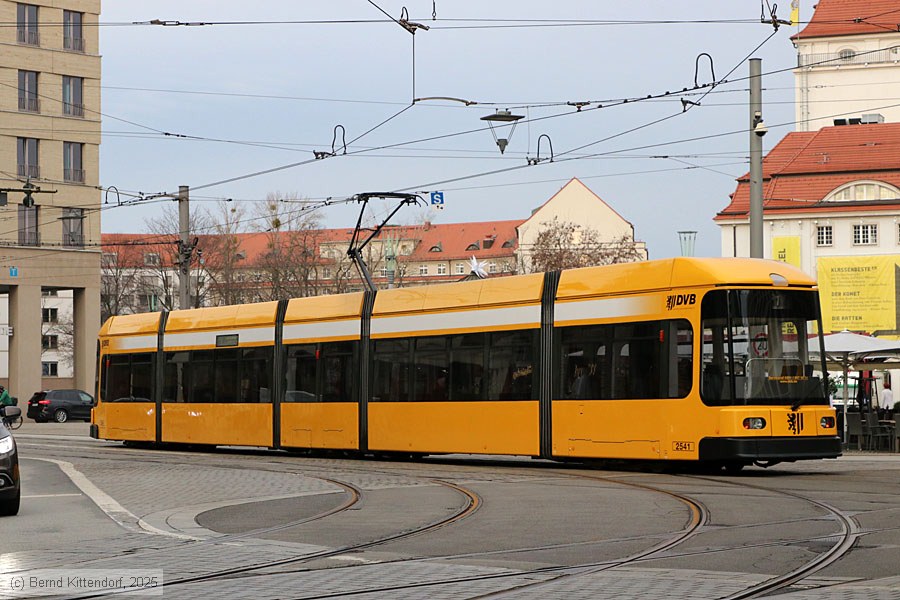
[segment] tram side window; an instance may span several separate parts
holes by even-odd
[[[451,336],[450,341],[450,365],[449,400],[458,401],[483,400],[484,396],[485,372],[485,352],[486,334],[480,333]]]
[[[347,402],[352,400],[353,368],[353,360],[356,342],[335,342],[321,344],[321,371],[320,378],[322,382],[322,400],[328,402]]]
[[[163,402],[170,402],[185,403],[191,401],[189,396],[191,375],[190,353],[186,351],[166,352],[165,359],[163,397]]]
[[[533,386],[538,343],[539,329],[489,333],[489,379],[487,400],[536,400],[537,387]]]
[[[397,339],[395,340],[375,340],[374,345],[374,367],[372,397],[372,401],[410,401],[410,341],[406,339]]]
[[[561,355],[562,363],[560,380],[563,386],[562,394],[556,396],[571,399],[602,399],[612,397],[610,372],[611,356],[610,352],[612,331],[610,326],[567,327],[561,330],[562,348]]]
[[[316,344],[304,344],[302,345],[292,345],[287,348],[287,368],[286,372],[287,380],[285,401],[292,402],[315,401],[319,399],[316,393]]]
[[[557,384],[557,397],[573,399],[626,399],[679,398],[687,396],[692,386],[692,370],[693,336],[690,324],[686,319],[619,324],[567,327],[561,329],[561,378]]]
[[[241,348],[240,369],[240,397],[239,402],[246,403],[266,403],[271,402],[272,371],[271,367],[274,351],[273,347]]]
[[[238,358],[239,349],[218,350],[214,351],[214,384],[215,390],[214,401],[217,403],[237,403],[240,399],[238,381],[239,381]]]
[[[153,353],[129,354],[107,355],[104,366],[105,378],[101,383],[101,388],[104,392],[102,400],[108,402],[120,402],[124,401],[139,402],[151,402],[151,389],[153,366]]]
[[[450,372],[449,355],[447,349],[447,338],[443,336],[434,336],[414,339],[414,401],[445,401],[449,399],[448,391]]]
[[[191,376],[189,392],[189,402],[194,403],[210,403],[214,402],[215,395],[214,362],[214,351],[210,350],[204,350],[191,352]]]
[[[353,400],[353,360],[358,342],[328,342],[319,344],[292,345],[287,348],[288,361],[286,375],[287,391],[285,397],[286,402],[348,402]]]

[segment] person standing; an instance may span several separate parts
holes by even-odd
[[[889,381],[884,381],[881,397],[882,408],[886,410],[893,410],[893,405],[894,403],[892,393],[891,385]]]
[[[4,386],[0,386],[0,406],[12,406],[13,402],[8,392]]]

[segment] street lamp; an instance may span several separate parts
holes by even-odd
[[[678,232],[681,248],[681,256],[690,257],[694,256],[694,248],[697,231],[680,231]]]
[[[513,114],[508,110],[498,110],[493,114],[481,117],[481,120],[488,122],[495,141],[502,154],[511,139],[517,123],[521,119],[525,116]],[[506,138],[498,138],[494,123],[507,124],[512,123],[509,134]]]

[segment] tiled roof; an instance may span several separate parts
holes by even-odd
[[[815,132],[791,132],[771,150],[763,161],[763,188],[764,210],[829,211],[847,209],[839,205],[812,208],[840,185],[861,180],[876,180],[900,187],[900,123],[874,124],[827,127]],[[746,215],[749,210],[749,174],[740,177],[730,204],[717,215],[717,220]],[[879,210],[885,207],[854,205],[854,210]]]
[[[900,6],[896,0],[819,0],[811,19],[805,28],[798,34],[794,35],[791,39],[818,37],[827,37],[896,32],[900,23]]]
[[[412,226],[390,226],[384,228],[377,239],[383,240],[387,235],[401,243],[407,239],[417,244],[410,254],[404,256],[403,262],[451,260],[467,260],[474,255],[479,260],[513,256],[518,246],[516,231],[522,220],[448,224],[433,224],[428,222]],[[175,236],[161,236],[154,234],[102,234],[102,242],[105,252],[119,252],[120,260],[142,264],[144,252],[157,252],[165,257],[173,250]],[[247,266],[254,264],[268,253],[271,237],[270,233],[237,233],[240,251]],[[336,229],[324,229],[305,234],[309,236],[305,241],[307,245],[335,244],[345,251],[353,233],[353,229],[340,228]],[[204,247],[204,236],[200,236],[199,247]],[[441,249],[432,253],[434,246]]]

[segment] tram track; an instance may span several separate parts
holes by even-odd
[[[491,579],[543,575],[549,575],[549,579],[514,586],[472,598],[491,598],[510,597],[557,583],[564,579],[575,578],[664,558],[697,556],[707,553],[737,551],[752,548],[837,539],[830,549],[799,567],[723,598],[729,600],[760,597],[784,589],[838,561],[850,551],[857,540],[864,534],[853,517],[828,504],[797,493],[751,484],[738,480],[690,475],[674,475],[681,479],[691,479],[787,496],[812,504],[827,514],[840,525],[840,532],[808,539],[781,540],[777,542],[725,546],[694,552],[673,552],[678,546],[702,533],[710,517],[708,510],[695,499],[658,487],[622,481],[615,476],[577,473],[558,465],[539,465],[533,464],[510,465],[502,470],[507,476],[512,468],[523,477],[536,475],[544,479],[548,475],[610,482],[668,494],[691,506],[689,521],[682,531],[644,550],[620,559],[586,564],[552,567],[473,577],[451,578],[405,585],[369,588],[332,594],[301,597],[306,600],[369,593],[385,593],[413,588],[450,585]],[[282,570],[277,567],[293,567],[318,559],[333,557],[424,534],[468,516],[464,510],[443,524],[429,524],[419,530],[404,532],[363,543],[350,545],[328,551],[235,569],[226,569],[167,582],[166,586],[208,581],[243,574],[262,576],[317,571],[322,569],[298,569]],[[312,473],[322,470],[335,471],[334,466],[313,464],[288,456],[266,456],[266,464],[256,463],[253,467],[323,479]],[[375,472],[392,476],[403,476],[425,479],[419,462],[415,468],[407,468],[406,463],[373,469],[362,463],[356,469],[353,461],[343,461],[339,470],[369,474]],[[245,538],[292,527],[345,510],[357,502],[358,498],[345,507],[302,520],[235,534],[232,539]],[[218,468],[246,468],[234,465],[235,454],[179,452],[179,456],[195,456],[200,454],[211,459],[207,466]],[[381,561],[377,564],[413,561],[432,561],[517,552],[516,548],[488,552]],[[175,453],[167,452],[159,459],[146,461],[170,464]],[[100,457],[90,450],[86,459],[109,458],[109,454]],[[454,473],[453,478],[466,478],[470,473]],[[355,565],[342,565],[328,568],[352,569]],[[528,549],[533,550],[550,549],[552,545]],[[230,538],[225,536],[213,540],[217,543]],[[331,480],[333,484],[340,486],[342,482]],[[438,484],[454,485],[445,481]]]
[[[460,494],[464,499],[461,507],[452,514],[417,527],[363,542],[346,545],[336,548],[268,562],[264,564],[250,565],[217,570],[194,576],[183,577],[165,581],[161,587],[164,593],[167,588],[254,573],[259,571],[335,557],[345,554],[373,548],[388,543],[427,534],[451,525],[468,517],[478,511],[482,504],[482,500],[478,494],[462,486],[449,482],[438,480],[432,480],[433,483],[449,488]],[[104,597],[110,591],[101,591],[97,593],[68,596],[72,600],[83,600]],[[285,529],[287,524],[272,529]]]

